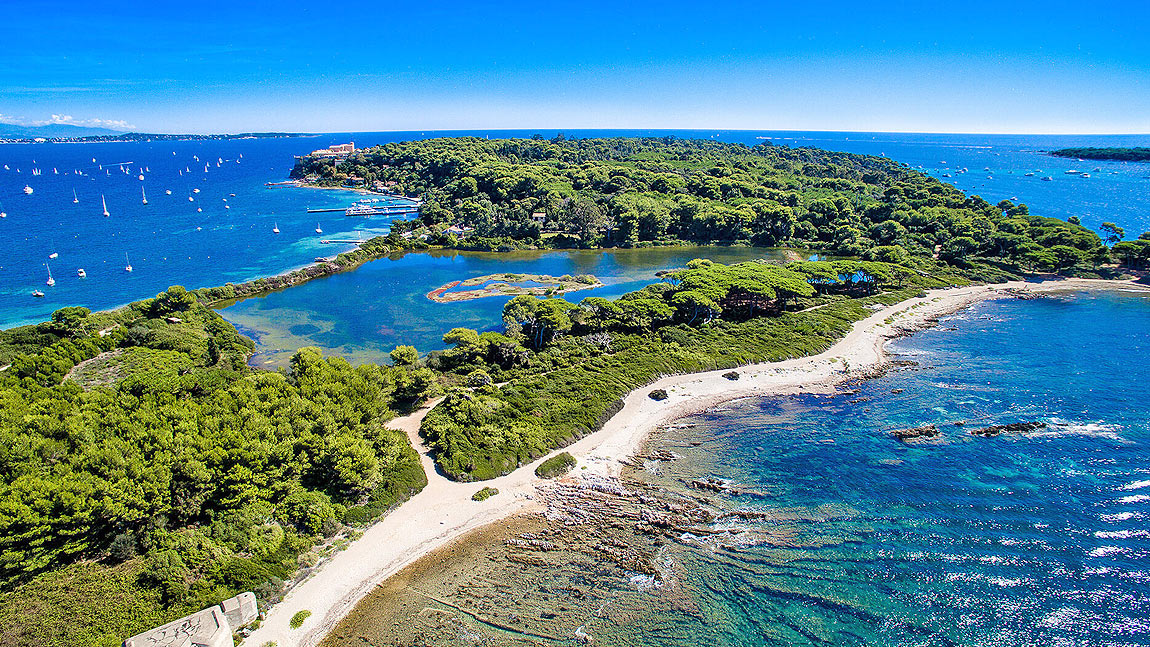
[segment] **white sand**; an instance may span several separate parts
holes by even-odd
[[[421,492],[366,530],[362,536],[290,591],[283,601],[271,608],[261,626],[244,641],[247,646],[260,647],[272,640],[280,647],[315,646],[372,589],[413,561],[475,529],[529,508],[538,480],[533,471],[541,459],[508,475],[480,483],[454,483],[436,472],[430,455],[418,435],[419,424],[434,401],[415,413],[391,421],[388,425],[406,432],[419,453],[430,482]],[[575,473],[618,475],[622,461],[639,451],[649,431],[672,420],[739,397],[804,393],[831,392],[840,381],[876,368],[885,362],[884,343],[889,339],[929,325],[930,320],[1008,291],[1045,291],[1115,287],[1146,289],[1130,282],[1067,280],[1037,284],[1020,282],[932,291],[926,295],[888,307],[855,324],[849,333],[828,350],[816,356],[740,368],[741,379],[735,382],[722,377],[726,370],[668,377],[627,394],[624,407],[599,430],[564,449],[580,460]],[[471,501],[470,496],[484,486],[498,487],[500,494],[482,502]],[[289,628],[290,617],[304,609],[312,613],[299,629]],[[670,394],[665,401],[654,401],[646,395],[659,387]]]

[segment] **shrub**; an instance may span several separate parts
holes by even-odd
[[[661,401],[668,398],[668,392],[664,389],[657,389],[650,392],[649,395],[650,398],[657,401]]]
[[[497,488],[489,487],[485,487],[475,493],[471,497],[473,501],[483,501],[498,494],[499,490]]]
[[[304,609],[294,614],[290,620],[289,624],[292,629],[298,629],[311,614],[310,610]]]
[[[555,456],[544,461],[536,468],[535,473],[539,478],[552,478],[563,475],[571,470],[577,462],[569,452],[563,452]]]
[[[466,382],[467,386],[476,388],[486,386],[492,384],[493,381],[490,375],[485,371],[481,369],[477,369],[466,375]]]
[[[727,379],[732,381],[736,381],[740,379],[740,374],[735,371],[730,371],[723,374],[723,377]]]

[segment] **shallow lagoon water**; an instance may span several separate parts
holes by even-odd
[[[422,353],[443,348],[442,335],[455,326],[484,330],[500,330],[502,308],[512,297],[500,296],[446,303],[433,302],[426,294],[452,281],[499,273],[566,275],[594,274],[605,286],[568,293],[565,298],[574,302],[589,296],[613,298],[658,281],[656,271],[683,266],[692,259],[703,257],[726,263],[763,258],[780,260],[788,257],[788,250],[732,247],[676,247],[623,250],[490,253],[445,251],[414,253],[370,262],[350,272],[333,275],[278,292],[240,301],[219,311],[223,316],[258,343],[255,365],[284,365],[299,346],[318,346],[327,353],[338,354],[355,363],[386,361],[387,355],[397,344],[412,344]]]

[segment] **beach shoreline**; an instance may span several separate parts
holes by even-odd
[[[269,610],[261,625],[244,642],[259,647],[273,641],[280,647],[316,645],[375,588],[414,562],[486,525],[539,509],[536,487],[540,481],[533,473],[535,465],[561,450],[571,453],[579,462],[573,474],[618,477],[627,459],[641,452],[651,431],[679,419],[738,398],[831,393],[844,381],[872,377],[888,366],[885,342],[932,326],[937,320],[986,299],[1034,295],[1062,291],[1111,289],[1150,290],[1136,282],[1089,279],[1067,279],[1032,283],[1022,281],[936,290],[878,310],[853,325],[850,331],[827,350],[814,356],[740,367],[737,382],[724,377],[728,370],[668,376],[626,394],[623,407],[596,432],[497,479],[474,483],[452,482],[436,472],[431,454],[418,434],[423,417],[438,401],[431,401],[413,414],[392,420],[389,425],[405,432],[419,453],[430,483],[423,491],[364,531],[363,536],[312,573]],[[471,500],[471,494],[485,486],[499,488],[500,494],[479,503]],[[298,629],[289,628],[290,617],[305,609],[312,614]],[[654,389],[666,389],[668,398],[659,402],[646,396]]]

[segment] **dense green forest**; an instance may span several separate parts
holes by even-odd
[[[1062,157],[1101,160],[1132,161],[1150,161],[1150,148],[1145,147],[1119,148],[1114,147],[1110,148],[1079,147],[1077,148],[1067,148],[1051,151],[1051,155]]]
[[[491,140],[465,137],[393,143],[358,151],[344,160],[307,157],[299,159],[291,175],[335,186],[353,176],[400,193],[423,197],[420,220],[394,226],[426,233],[430,242],[468,249],[504,250],[525,247],[639,246],[682,242],[798,246],[846,256],[898,262],[915,257],[937,257],[954,263],[977,265],[986,257],[1009,263],[1019,271],[1055,271],[1109,260],[1096,234],[1078,225],[1030,214],[1026,206],[1005,201],[994,205],[886,158],[762,144],[753,147],[702,140],[682,140],[671,137],[568,140],[553,138]]]
[[[351,366],[340,358],[322,358],[316,349],[300,349],[287,372],[254,371],[245,366],[253,344],[182,288],[174,287],[154,298],[111,313],[90,314],[86,308],[62,308],[47,323],[0,332],[0,556],[0,643],[7,645],[115,645],[129,635],[246,590],[256,590],[264,603],[278,596],[279,584],[314,556],[312,548],[347,525],[367,522],[422,488],[427,480],[405,435],[384,426],[394,412],[422,399],[437,384],[429,369],[410,366]]]
[[[300,348],[287,370],[271,372],[246,366],[253,345],[206,305],[307,280],[308,273],[190,292],[178,287],[111,313],[66,307],[41,324],[0,333],[0,645],[116,645],[124,637],[250,588],[264,605],[276,598],[285,579],[353,531],[422,488],[427,478],[405,436],[386,427],[387,419],[436,393],[447,393],[421,429],[445,474],[464,480],[491,478],[586,434],[617,410],[622,395],[661,376],[806,355],[827,348],[876,303],[896,303],[930,287],[1014,278],[1034,269],[1086,273],[1112,257],[1098,236],[1077,224],[1031,215],[1025,205],[987,203],[887,159],[814,150],[661,139],[564,140],[441,139],[393,144],[361,151],[341,162],[303,158],[292,173],[337,185],[353,175],[424,199],[420,220],[394,223],[392,232],[324,265],[318,272],[340,271],[400,250],[440,245],[477,249],[663,245],[682,241],[814,247],[838,260],[721,265],[702,259],[661,274],[659,282],[615,300],[515,297],[503,309],[503,332],[450,329],[442,339],[451,348],[422,356],[411,346],[396,347],[390,366],[358,365]],[[1115,225],[1104,231],[1115,257],[1131,267],[1146,266],[1150,234],[1131,242]]]

